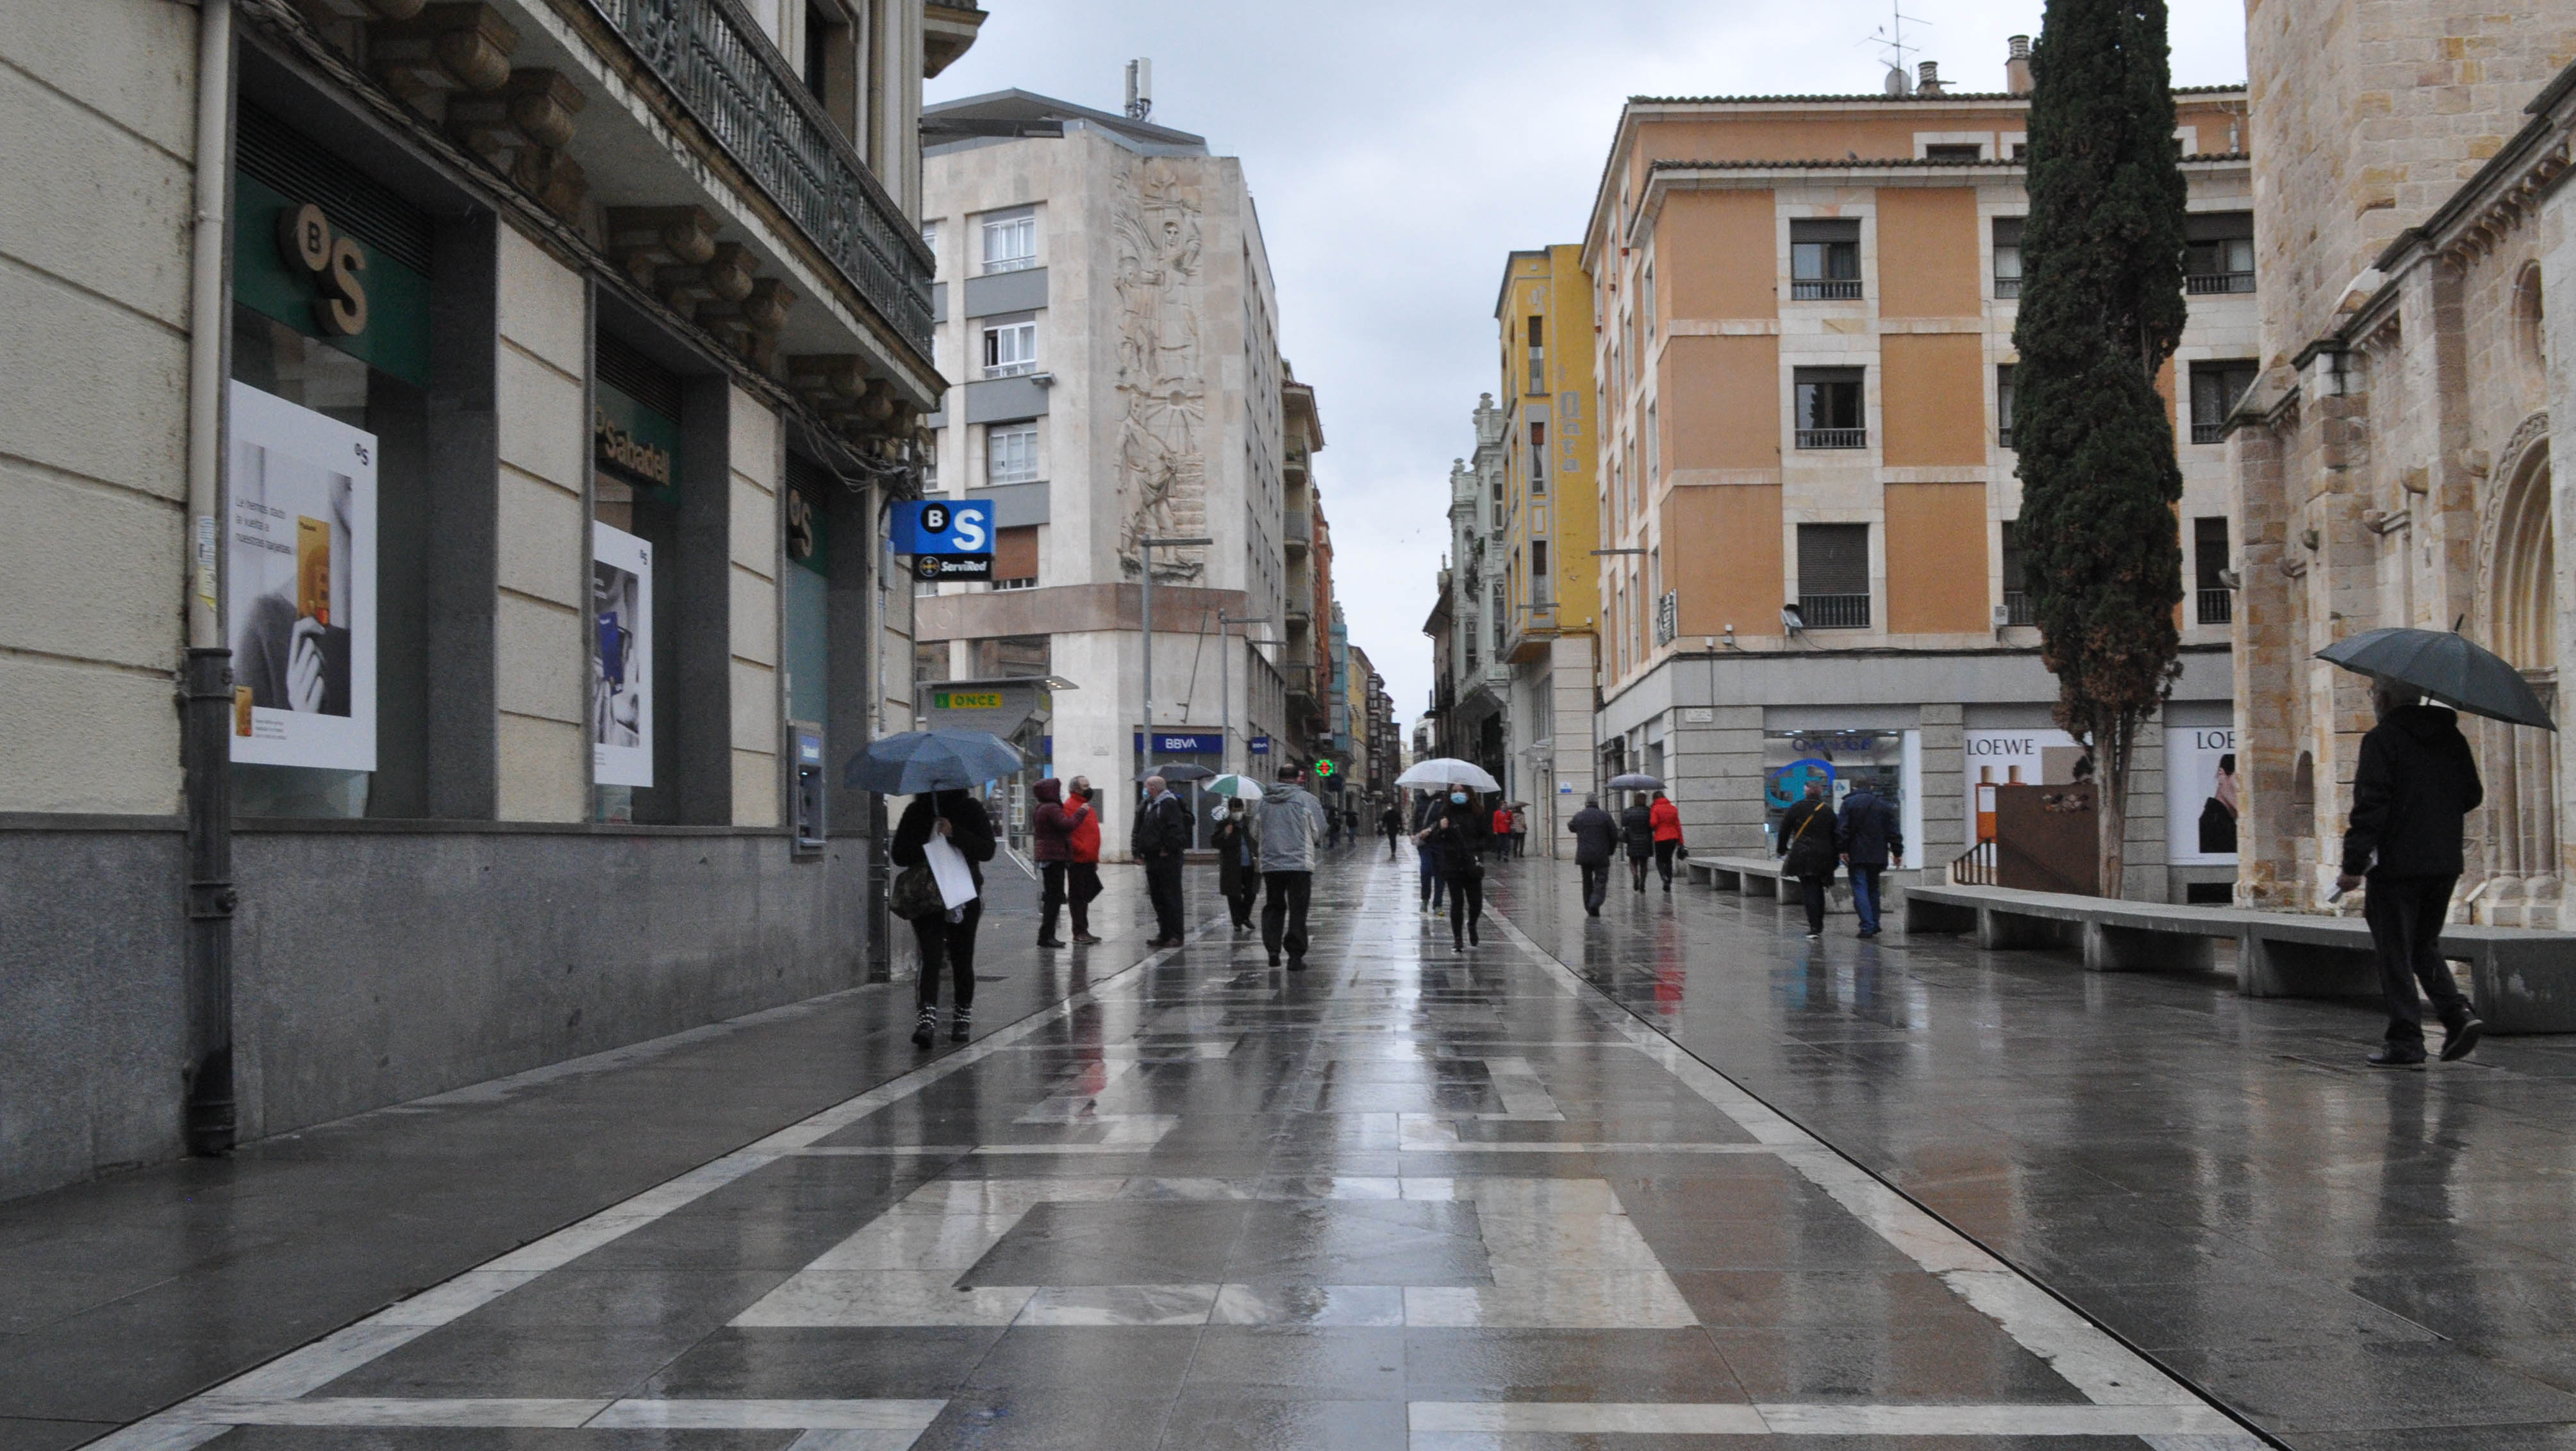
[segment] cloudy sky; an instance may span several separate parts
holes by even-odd
[[[1125,60],[1153,58],[1156,122],[1205,135],[1215,151],[1243,158],[1278,283],[1283,348],[1301,379],[1315,384],[1328,445],[1316,468],[1335,542],[1337,586],[1353,636],[1388,680],[1399,718],[1409,723],[1425,709],[1432,657],[1421,628],[1445,546],[1448,467],[1471,446],[1470,410],[1495,384],[1494,298],[1507,251],[1579,240],[1620,105],[1628,95],[1866,92],[1879,89],[1888,6],[1848,0],[1595,0],[1314,0],[1287,6],[1239,0],[983,0],[991,14],[974,49],[926,88],[933,102],[1016,87],[1111,111],[1122,105]],[[1907,38],[1957,86],[2000,90],[2007,35],[2039,31],[2040,0],[1905,0]],[[2242,0],[2172,0],[2173,74],[2180,85],[2243,81]]]

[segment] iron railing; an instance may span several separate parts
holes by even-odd
[[[1950,863],[1949,878],[1953,885],[1997,886],[1997,843],[1990,838],[1980,842]]]
[[[1796,429],[1795,446],[1800,449],[1862,449],[1867,447],[1867,430],[1863,428],[1831,428],[1827,429]]]
[[[1849,300],[1862,298],[1862,282],[1858,279],[1792,279],[1792,300]]]
[[[2225,434],[2225,423],[2199,423],[2195,422],[2191,428],[2191,441],[2195,444],[2212,444],[2222,442]]]
[[[1871,624],[1871,595],[1864,594],[1802,595],[1799,599],[1800,614],[1806,629],[1868,629]]]
[[[2022,281],[2020,277],[1998,277],[1993,278],[1994,297],[1999,300],[2017,299],[2021,295]]]
[[[2255,291],[2255,273],[2250,271],[2186,275],[2186,292],[2190,295],[2205,295],[2251,293]]]
[[[593,9],[618,32],[684,108],[812,240],[850,283],[923,355],[932,351],[931,254],[846,138],[804,88],[738,0],[588,0]]]
[[[2005,590],[2003,596],[2006,622],[2007,626],[2031,626],[2036,624],[2036,612],[2027,592],[2022,590]]]
[[[2195,591],[2198,622],[2203,625],[2224,625],[2232,623],[2233,591],[2225,588],[2200,588]]]

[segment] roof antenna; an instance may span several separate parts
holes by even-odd
[[[1882,62],[1888,68],[1884,83],[1885,93],[1892,98],[1905,96],[1914,90],[1907,56],[1920,48],[1906,43],[1902,28],[1905,23],[1930,24],[1913,17],[1903,16],[1897,0],[1891,0],[1891,23],[1872,33],[1871,42],[1883,48]]]
[[[1125,113],[1129,118],[1142,121],[1150,116],[1152,104],[1151,94],[1152,86],[1150,58],[1137,58],[1128,62],[1126,69],[1126,96]]]

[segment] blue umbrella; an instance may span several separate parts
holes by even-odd
[[[971,787],[1024,770],[1027,763],[1012,745],[990,732],[957,729],[900,732],[871,742],[845,769],[845,787],[891,794],[906,794]]]

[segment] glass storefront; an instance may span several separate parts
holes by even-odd
[[[1897,805],[1907,840],[1909,865],[1923,864],[1920,800],[1920,732],[1914,729],[1853,729],[1768,730],[1764,731],[1765,832],[1776,848],[1779,824],[1789,807],[1804,797],[1808,781],[1819,778],[1827,783],[1828,798],[1837,809],[1858,783],[1866,780],[1879,795]]]

